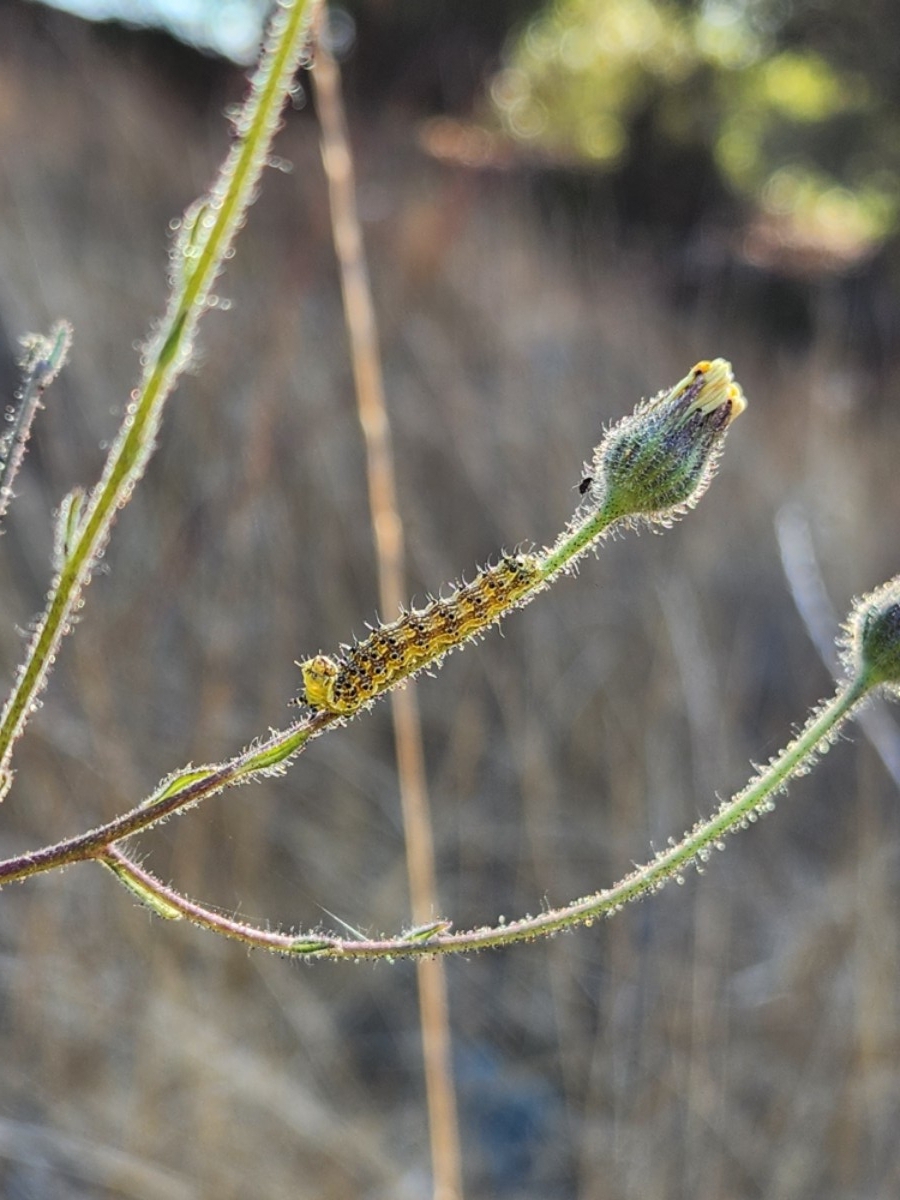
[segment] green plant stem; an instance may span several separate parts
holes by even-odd
[[[871,681],[863,674],[842,685],[833,698],[813,713],[798,736],[729,801],[723,803],[711,817],[698,823],[679,843],[674,844],[610,888],[534,916],[459,933],[448,932],[449,922],[435,922],[433,937],[428,929],[416,929],[393,937],[350,939],[314,931],[300,933],[263,929],[216,912],[183,896],[113,846],[98,856],[137,897],[162,917],[185,919],[201,927],[254,947],[293,956],[354,960],[472,952],[533,940],[582,925],[591,925],[597,918],[614,914],[627,903],[658,890],[672,878],[681,880],[689,867],[710,857],[712,848],[724,848],[723,836],[745,827],[770,808],[774,796],[784,791],[791,778],[807,770],[832,742],[840,728],[874,689]]]
[[[284,770],[288,761],[303,750],[306,744],[326,727],[339,719],[332,714],[317,714],[269,737],[224,763],[183,770],[170,777],[143,803],[100,827],[47,847],[0,861],[0,886],[73,863],[99,857],[113,844],[136,833],[146,830],[226,789],[246,782],[255,777],[276,774]]]
[[[143,804],[99,828],[48,847],[0,862],[0,885],[74,862],[103,856],[110,846],[240,782],[281,769],[312,737],[330,724],[341,723],[359,714],[360,709],[345,716],[322,709],[288,729],[271,735],[267,741],[214,767],[188,768],[174,774]],[[634,520],[613,499],[585,512],[582,508],[554,545],[537,557],[538,571],[530,589],[510,604],[514,608],[536,596],[601,538],[617,520],[631,524]],[[124,882],[128,868],[119,866],[115,872]],[[131,888],[143,896],[147,885],[142,883]],[[398,676],[391,686],[398,686],[404,679]],[[193,226],[188,240],[195,246]],[[70,535],[69,528],[60,543],[65,543]],[[667,522],[672,518],[665,515],[657,518]],[[680,504],[673,515],[686,506]],[[169,901],[164,902],[168,914]]]
[[[341,723],[358,712],[345,716],[321,709],[286,730],[272,734],[268,740],[217,766],[185,769],[174,774],[144,803],[97,829],[45,848],[0,862],[0,885],[74,862],[101,856],[110,846],[240,782],[284,768],[288,760],[301,749],[310,738],[330,724]],[[586,510],[581,508],[553,547],[537,557],[538,569],[532,587],[509,605],[514,608],[543,591],[556,576],[568,569],[618,520],[634,523],[614,500]],[[60,581],[49,612],[34,644],[37,648],[29,663],[36,673],[42,647],[49,646],[54,615],[75,601],[65,581],[73,577],[73,563],[84,555],[90,529],[97,525],[96,504],[81,518],[77,498],[73,492],[59,543],[62,566]],[[203,241],[197,237],[197,223],[209,205],[202,202],[188,231],[186,244],[195,250]],[[123,452],[113,459],[113,466],[131,453],[127,449],[133,426],[123,430]],[[99,488],[100,497],[115,495],[115,487]],[[18,692],[20,696],[29,676],[26,670]],[[636,415],[645,413],[647,408],[638,408]],[[398,676],[392,686],[404,681]]]
[[[0,799],[8,789],[12,777],[9,766],[15,741],[19,737],[43,687],[61,641],[71,626],[71,617],[107,543],[117,511],[126,504],[151,455],[164,405],[189,362],[198,322],[209,304],[210,291],[251,203],[269,153],[284,102],[305,47],[309,22],[307,10],[317,0],[289,0],[276,17],[238,127],[238,136],[209,195],[187,216],[187,237],[175,250],[184,260],[174,264],[175,286],[159,332],[148,349],[145,371],[108,456],[102,477],[92,494],[48,597],[48,602],[0,719]]]
[[[605,506],[594,510],[580,520],[574,520],[551,548],[544,551],[539,557],[540,581],[532,591],[539,590],[561,572],[568,568],[606,533],[621,514],[609,511]]]

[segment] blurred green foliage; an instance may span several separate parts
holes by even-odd
[[[737,196],[798,233],[851,258],[883,241],[897,228],[900,160],[900,112],[889,104],[890,63],[881,55],[859,50],[891,34],[891,18],[863,12],[851,29],[839,0],[789,4],[758,0],[555,0],[523,26],[510,45],[505,68],[493,79],[492,105],[510,136],[561,159],[613,171],[629,154],[636,125],[652,122],[655,142],[677,149],[707,149],[721,181]],[[848,38],[857,52],[846,54]]]

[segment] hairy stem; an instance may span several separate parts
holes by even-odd
[[[358,704],[350,711],[323,707],[285,730],[279,731],[223,764],[182,770],[169,777],[144,803],[97,829],[50,846],[0,862],[0,885],[77,861],[98,857],[106,848],[236,784],[283,769],[289,760],[325,727],[357,715],[363,708]],[[633,446],[657,448],[660,415],[679,432],[683,406],[705,400],[714,416],[721,411],[726,419],[714,427],[715,440],[710,447],[702,446],[704,458],[717,451],[733,412],[734,389],[729,366],[722,360],[698,364],[684,382],[637,410],[609,431],[597,453],[612,453],[621,437],[631,439],[626,459],[634,459]],[[515,605],[533,597],[583,554],[615,521],[632,521],[623,514],[618,491],[610,490],[611,499],[579,512],[545,557],[529,556],[522,586],[516,564],[524,559],[504,560],[482,579],[512,570],[513,586],[498,599],[496,589],[493,593],[494,612],[487,603],[473,616],[468,636],[473,636]],[[684,443],[662,443],[667,469],[678,468],[684,457]],[[624,482],[632,499],[637,492],[634,469],[616,463],[619,487]],[[409,672],[395,674],[380,691],[388,691],[432,660],[419,658]],[[659,494],[658,456],[654,453],[651,458],[650,496],[654,498]],[[655,517],[667,522],[686,507],[680,499],[675,505]],[[70,511],[77,535],[80,508],[76,497]],[[65,535],[57,540],[64,548],[73,536],[67,520]],[[646,484],[646,462],[637,473],[637,482]],[[688,430],[693,440],[699,431]],[[333,668],[332,659],[321,659]]]
[[[317,714],[273,735],[224,763],[182,770],[171,776],[143,803],[97,828],[47,847],[0,861],[0,886],[73,863],[98,857],[112,844],[141,831],[147,830],[176,814],[231,787],[248,782],[253,778],[280,773],[291,759],[303,750],[307,742],[336,720],[332,714]]]
[[[0,431],[0,520],[4,516],[12,498],[12,485],[23,460],[32,424],[44,392],[53,381],[64,364],[71,344],[72,328],[68,321],[56,321],[47,335],[29,335],[22,339],[26,351],[21,362],[22,382],[11,403],[6,406],[4,417],[10,426]]]
[[[438,954],[465,953],[529,941],[583,925],[591,925],[597,918],[614,914],[627,903],[657,891],[672,878],[681,879],[689,866],[708,860],[713,848],[724,849],[723,836],[748,826],[771,807],[774,797],[785,790],[792,777],[807,771],[832,742],[845,722],[875,688],[863,673],[841,686],[834,697],[811,715],[800,734],[741,790],[707,819],[700,822],[680,840],[611,887],[538,915],[458,933],[449,932],[450,922],[438,920],[392,937],[350,939],[318,931],[294,932],[263,929],[216,912],[185,897],[113,847],[100,857],[138,898],[161,916],[181,919],[251,946],[287,955],[350,960],[429,956]]]
[[[102,476],[78,521],[50,591],[47,604],[0,719],[0,799],[11,784],[10,762],[15,741],[21,734],[49,673],[61,640],[71,627],[71,616],[105,548],[116,514],[127,502],[152,453],[164,406],[189,362],[199,321],[209,303],[210,291],[254,197],[278,124],[283,103],[302,57],[307,38],[309,6],[317,0],[291,0],[277,11],[246,105],[236,123],[236,139],[208,196],[186,214],[173,262],[173,291],[159,330],[146,351],[146,366],[110,450]]]

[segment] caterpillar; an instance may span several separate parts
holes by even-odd
[[[344,648],[338,658],[320,654],[299,664],[303,683],[300,700],[312,708],[346,716],[352,714],[403,679],[429,665],[436,664],[448,652],[497,622],[504,614],[542,581],[538,557],[532,554],[503,555],[498,563],[482,570],[471,583],[459,585],[451,597],[432,600],[424,609],[409,609],[392,623],[375,628],[365,640]]]

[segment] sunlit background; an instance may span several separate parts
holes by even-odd
[[[890,101],[893,31],[889,5],[851,6],[832,0],[604,0],[555,0],[507,5],[512,17],[501,65],[488,83],[481,115],[487,126],[497,125],[522,148],[589,169],[614,172],[637,153],[708,154],[708,169],[733,197],[753,203],[759,223],[754,250],[757,256],[784,251],[799,259],[818,254],[852,265],[883,243],[897,227],[900,115]],[[267,5],[261,0],[60,0],[56,7],[95,20],[115,19],[140,27],[164,29],[187,43],[248,64],[255,54]],[[356,7],[389,14],[404,4],[332,6],[343,31]]]
[[[64,11],[98,21],[117,20],[139,27],[164,29],[191,45],[226,56],[240,63],[252,63],[260,39],[262,25],[268,6],[263,0],[62,0],[54,6]]]
[[[743,783],[833,686],[806,623],[833,637],[852,597],[900,571],[900,316],[896,182],[900,161],[900,5],[839,0],[360,0],[333,8],[380,330],[412,594],[420,597],[520,542],[549,542],[571,514],[584,462],[603,425],[710,355],[729,357],[751,403],[730,436],[720,475],[695,513],[663,537],[624,538],[420,685],[442,910],[460,928],[562,902],[612,882]],[[894,1200],[899,1193],[900,819],[896,784],[868,740],[855,733],[704,871],[589,931],[447,965],[467,1200]],[[198,362],[171,402],[148,474],[126,511],[18,755],[16,784],[0,810],[0,857],[37,847],[127,810],[179,765],[214,761],[292,718],[298,659],[362,633],[377,609],[372,531],[314,109],[302,78],[269,171],[219,290],[232,307],[207,317]],[[409,965],[298,967],[147,916],[101,869],[83,865],[0,893],[0,1194],[18,1200],[422,1199],[431,1195],[414,972]],[[0,544],[0,665],[10,679],[51,574],[53,514],[65,493],[96,478],[136,376],[141,341],[164,306],[170,223],[208,184],[230,141],[225,111],[242,97],[260,15],[252,3],[124,5],[65,12],[26,0],[0,0],[0,389],[13,391],[18,336],[66,315],[76,327],[72,361],[48,397]],[[264,924],[396,932],[410,921],[389,707],[318,740],[284,778],[230,793],[140,839],[137,853],[185,892]],[[895,714],[884,737],[897,754]]]

